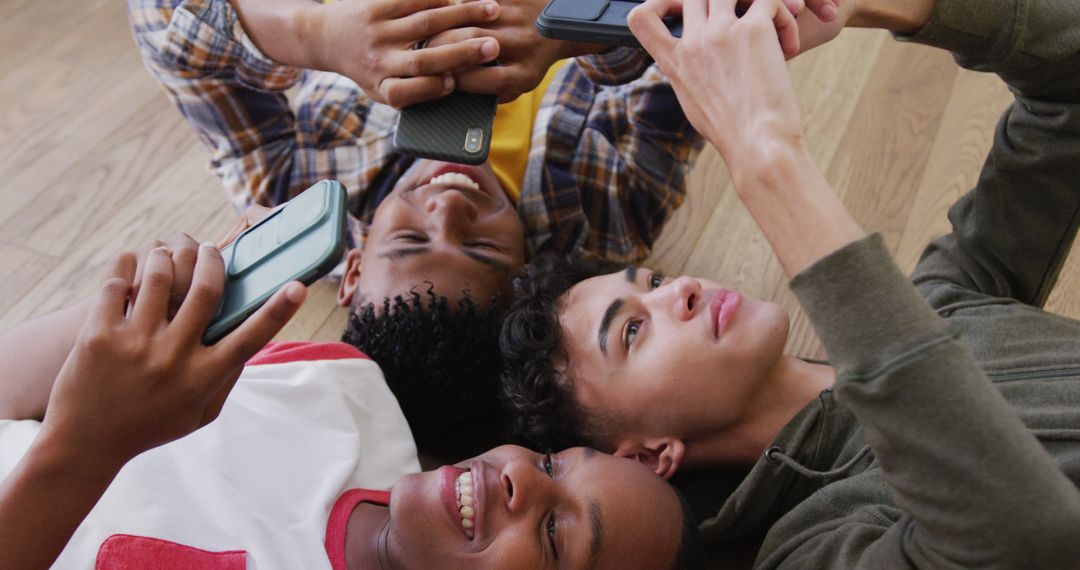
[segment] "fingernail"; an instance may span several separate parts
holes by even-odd
[[[154,249],[154,252],[164,255],[171,255],[171,250],[167,247],[161,246]]]
[[[493,2],[489,2],[485,7],[485,12],[488,17],[492,17],[496,16],[498,9],[498,5]]]
[[[822,11],[822,17],[827,21],[831,21],[837,17],[837,10],[834,4],[828,3],[823,6]]]
[[[451,92],[454,88],[454,80],[452,75],[446,74],[448,75],[444,75],[444,92]]]
[[[289,301],[294,304],[298,304],[302,302],[304,298],[304,289],[293,282],[287,285],[286,296]]]
[[[483,56],[487,58],[491,58],[496,56],[498,51],[498,47],[497,42],[493,39],[488,39],[482,44],[481,48],[481,52]]]

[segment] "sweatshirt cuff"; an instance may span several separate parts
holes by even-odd
[[[254,89],[266,91],[281,91],[287,89],[297,82],[302,72],[299,68],[283,65],[270,59],[259,50],[243,28],[236,12],[227,0],[185,0],[175,10],[169,29],[164,55],[177,65],[199,72],[233,71],[241,83]]]
[[[966,0],[937,0],[934,11],[928,24],[914,34],[892,34],[897,40],[918,43],[945,49],[955,54],[962,66],[973,69],[1002,60],[1008,57],[1016,43],[1021,23],[1018,13],[1021,0],[980,1]]]
[[[597,54],[593,54],[577,57],[577,61],[586,76],[594,83],[598,85],[621,85],[639,78],[652,63],[652,59],[644,49],[627,47],[616,47]]]
[[[880,365],[905,352],[913,345],[922,344],[930,337],[946,334],[947,325],[936,314],[897,267],[886,247],[880,234],[875,234],[854,242],[821,259],[795,276],[789,284],[796,295],[828,352],[832,364],[842,373],[859,373],[877,369]]]

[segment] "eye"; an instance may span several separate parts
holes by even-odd
[[[633,344],[640,329],[641,325],[641,320],[637,319],[632,319],[627,322],[623,332],[623,341],[625,349],[629,350]]]
[[[542,465],[542,469],[548,476],[553,478],[553,469],[552,456],[549,452],[548,454],[543,455],[541,465]]]
[[[649,290],[654,290],[661,286],[665,278],[664,274],[660,272],[654,272],[649,275],[648,281],[648,286]]]
[[[499,247],[492,243],[488,242],[468,242],[464,244],[467,247],[481,248],[490,250],[495,251],[500,251]]]
[[[398,234],[392,238],[396,241],[403,241],[411,243],[425,243],[429,240],[426,235],[414,232],[408,232],[404,233]]]
[[[558,554],[556,546],[556,520],[554,514],[551,514],[548,519],[546,526],[547,535],[553,554],[554,559],[558,561]]]

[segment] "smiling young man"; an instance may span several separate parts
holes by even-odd
[[[0,401],[0,568],[190,568],[238,570],[249,567],[293,569],[452,568],[696,568],[701,562],[693,520],[673,489],[638,463],[582,448],[546,455],[507,445],[456,465],[421,474],[408,424],[375,363],[353,347],[340,343],[276,343],[259,350],[287,321],[305,298],[302,286],[289,284],[235,331],[213,346],[202,346],[202,333],[218,305],[225,265],[217,249],[180,235],[146,252],[140,278],[135,256],[124,252],[112,262],[98,294],[84,302],[86,318],[72,323],[69,311],[59,311],[22,324],[0,336],[0,381],[6,397]]]
[[[661,476],[696,467],[727,465],[745,470],[741,484],[700,527],[716,543],[760,539],[755,568],[1059,568],[1075,566],[1080,554],[1080,322],[1041,311],[1080,226],[1080,33],[1079,13],[1070,2],[923,0],[845,4],[833,24],[805,29],[773,3],[756,3],[739,19],[734,1],[650,0],[630,14],[630,26],[670,78],[687,115],[725,158],[738,196],[767,238],[831,358],[827,367],[782,354],[789,323],[782,309],[699,278],[667,278],[646,270],[554,258],[535,265],[521,281],[503,333],[507,388],[529,434],[542,440],[580,439],[649,464]],[[1017,96],[1003,117],[977,186],[949,210],[953,232],[929,244],[910,282],[900,273],[879,235],[865,236],[810,158],[784,58],[799,52],[800,31],[819,40],[834,36],[845,23],[879,24],[907,40],[951,49],[961,65],[1000,74]],[[686,23],[681,40],[672,37],[661,19],[680,7]]]
[[[641,50],[623,50],[557,63],[588,48],[540,38],[533,25],[544,1],[472,2],[455,5],[443,0],[365,0],[324,4],[306,1],[130,0],[129,15],[144,61],[212,154],[212,164],[236,207],[279,205],[324,177],[340,180],[349,190],[351,250],[337,300],[352,313],[344,338],[380,362],[425,452],[460,458],[486,448],[485,439],[503,436],[496,396],[500,358],[497,343],[500,304],[509,297],[509,279],[537,252],[582,250],[627,263],[642,259],[684,194],[686,172],[703,141],[687,123],[665,79]],[[392,133],[398,106],[443,94],[455,86],[498,93],[505,102],[497,112],[490,161],[478,168],[400,157],[392,151]],[[498,57],[498,67],[476,67]],[[412,48],[432,36],[423,49]]]

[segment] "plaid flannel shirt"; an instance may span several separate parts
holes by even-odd
[[[349,189],[350,231],[354,246],[362,243],[363,227],[412,160],[392,152],[392,137],[397,111],[369,99],[354,82],[338,74],[286,66],[265,57],[244,32],[234,8],[225,0],[129,0],[129,19],[145,63],[212,154],[211,164],[237,210],[254,203],[270,206],[280,204],[321,179],[338,179]],[[562,68],[545,95],[534,123],[526,172],[517,209],[523,221],[529,255],[549,250],[565,252],[580,248],[615,261],[633,263],[645,258],[669,215],[684,200],[687,172],[704,142],[686,119],[667,80],[641,50],[621,48],[600,55],[578,58]]]

